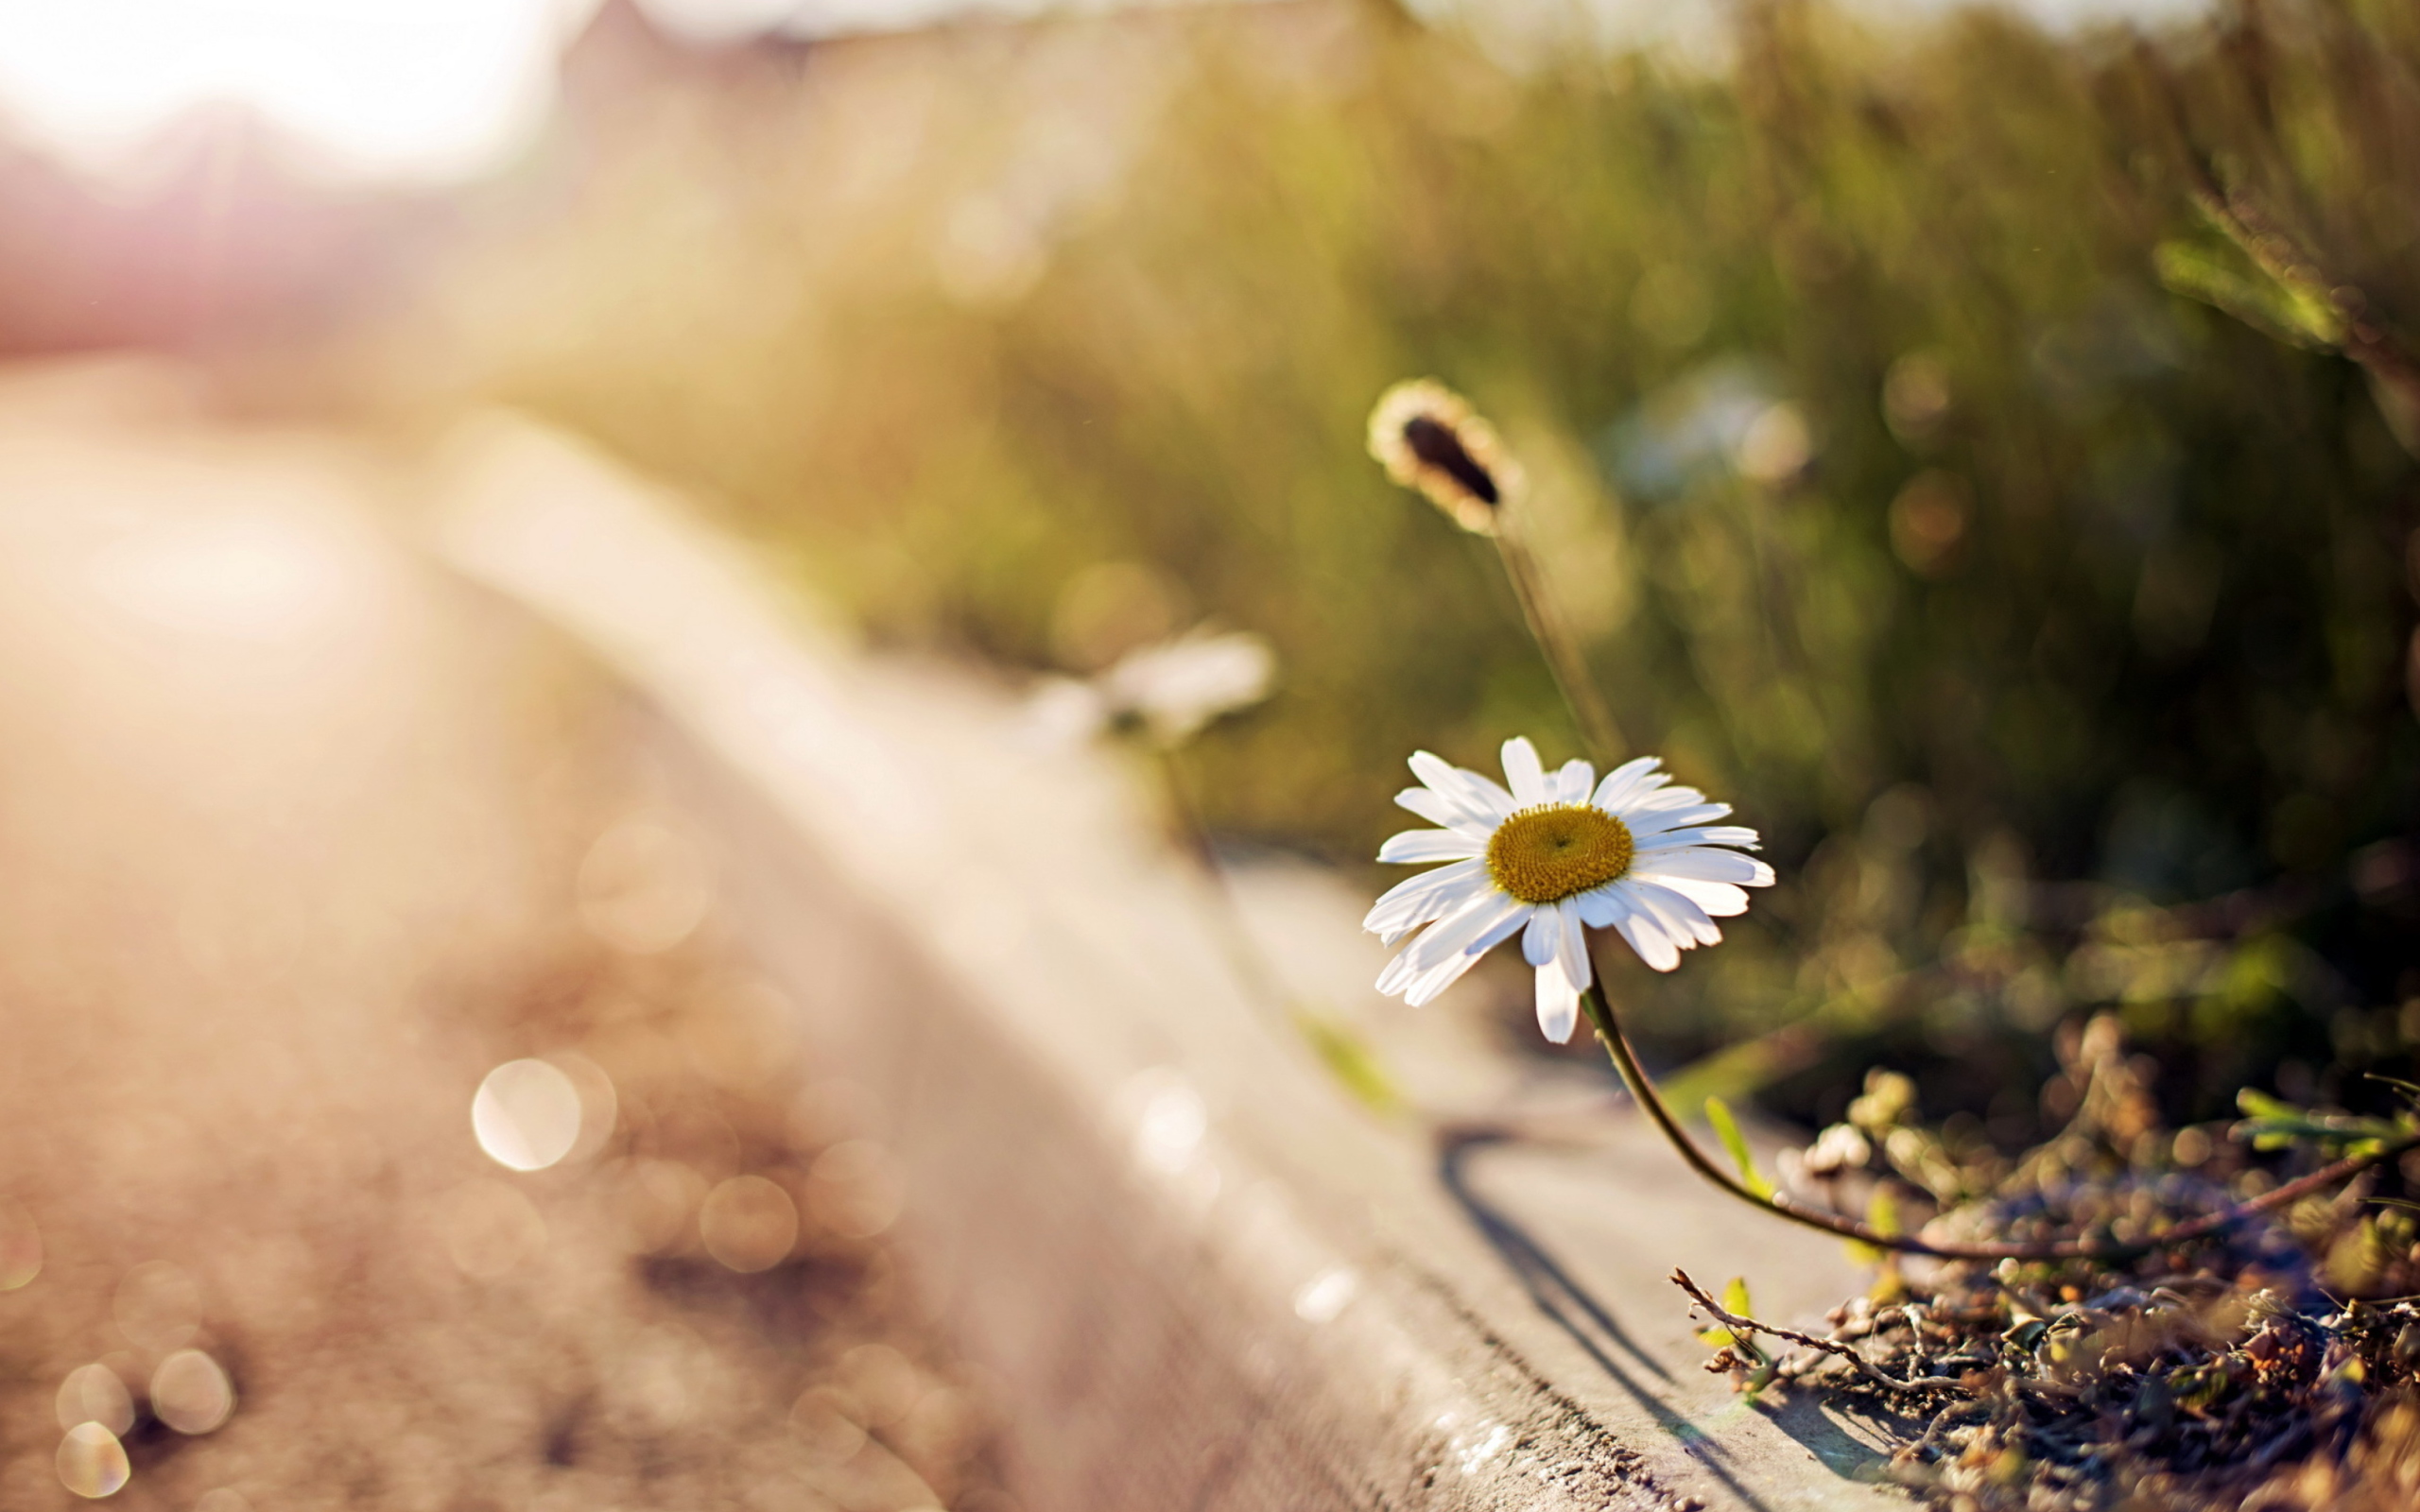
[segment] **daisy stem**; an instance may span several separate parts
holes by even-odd
[[[1185,850],[1209,886],[1213,903],[1208,912],[1213,934],[1243,988],[1258,1007],[1287,1012],[1291,1005],[1277,972],[1251,933],[1228,870],[1219,858],[1178,750],[1173,745],[1153,745],[1163,787]]]
[[[1407,1098],[1349,1027],[1288,989],[1275,964],[1252,930],[1235,876],[1219,858],[1181,750],[1174,745],[1154,744],[1151,748],[1179,838],[1211,896],[1204,913],[1212,934],[1253,1008],[1274,1027],[1299,1036],[1343,1088],[1374,1112],[1391,1118],[1406,1109]]]
[[[1947,1259],[2033,1262],[2128,1260],[2150,1251],[2207,1238],[2239,1222],[2332,1186],[2366,1169],[2420,1146],[2420,1133],[2409,1134],[2364,1154],[2349,1156],[2250,1201],[2174,1226],[2152,1237],[2137,1241],[2067,1239],[2044,1243],[1929,1241],[1908,1235],[1886,1233],[1844,1215],[1797,1206],[1782,1196],[1761,1196],[1708,1156],[1685,1130],[1646,1073],[1628,1041],[1601,985],[1601,973],[1591,972],[1595,979],[1582,994],[1582,1008],[1626,1086],[1667,1141],[1693,1171],[1718,1188],[1746,1203],[1785,1219],[1877,1248]]]
[[[1603,767],[1616,764],[1626,752],[1627,742],[1589,671],[1582,647],[1554,596],[1542,567],[1522,538],[1522,521],[1509,518],[1493,539],[1530,635],[1537,645],[1592,755]]]

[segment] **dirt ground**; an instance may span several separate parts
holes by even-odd
[[[798,1061],[770,991],[725,944],[716,918],[714,855],[618,742],[618,696],[509,610],[419,566],[360,501],[378,481],[302,442],[106,433],[12,411],[0,421],[0,1506],[61,1507],[116,1484],[112,1504],[215,1512],[353,1507],[602,1512],[717,1508],[1005,1511],[984,1383],[952,1362],[886,1246],[903,1198],[884,1150],[856,1131],[862,1094]],[[473,1095],[494,1066],[544,1057],[579,1091],[579,1135],[566,1160],[522,1173],[484,1154],[472,1124]]]

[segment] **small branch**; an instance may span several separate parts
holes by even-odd
[[[1493,539],[1534,644],[1538,645],[1565,704],[1596,761],[1607,768],[1621,760],[1628,745],[1586,664],[1584,652],[1554,596],[1541,565],[1527,547],[1527,517],[1513,512]]]
[[[1902,1449],[1893,1456],[1894,1462],[1925,1459],[1938,1442],[1944,1430],[1956,1418],[1972,1413],[1979,1407],[1989,1410],[1986,1403],[1972,1400],[1951,1403],[1945,1407],[1932,1419],[1923,1435],[1911,1444]]]
[[[1597,971],[1582,997],[1582,1007],[1631,1094],[1673,1148],[1697,1174],[1724,1192],[1769,1213],[1877,1248],[1945,1259],[2032,1262],[2128,1260],[2159,1248],[2205,1239],[2247,1219],[2286,1205],[2420,1146],[2420,1133],[2407,1135],[2364,1155],[2350,1156],[2256,1198],[2184,1223],[2141,1240],[2100,1243],[2080,1239],[2045,1242],[1930,1240],[1883,1232],[1857,1219],[1796,1205],[1781,1195],[1761,1196],[1711,1159],[1686,1132],[1646,1074],[1619,1026]]]
[[[1735,1314],[1720,1306],[1684,1270],[1676,1269],[1669,1280],[1686,1293],[1716,1322],[1742,1338],[1760,1333],[1848,1361],[1868,1380],[1887,1389],[1897,1391],[1944,1389],[1968,1390],[1960,1379],[1943,1376],[1919,1377],[1901,1382],[1882,1371],[1850,1345]]]
[[[1176,747],[1155,743],[1152,749],[1163,789],[1185,851],[1209,887],[1212,905],[1206,912],[1216,940],[1239,982],[1257,1005],[1284,1018],[1291,1004],[1276,970],[1253,935],[1228,869],[1219,860],[1205,819]]]

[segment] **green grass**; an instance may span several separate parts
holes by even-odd
[[[1521,73],[1382,7],[1248,9],[862,47],[629,79],[579,142],[589,160],[561,221],[493,233],[444,298],[476,331],[476,387],[584,426],[644,464],[698,485],[878,639],[1048,668],[1203,614],[1270,636],[1284,660],[1281,696],[1198,748],[1204,805],[1219,832],[1360,863],[1401,817],[1386,804],[1416,746],[1477,765],[1516,731],[1561,757],[1576,743],[1485,548],[1385,481],[1360,451],[1366,406],[1393,379],[1431,372],[1490,412],[1539,482],[1540,529],[1623,728],[1766,832],[1785,879],[1725,945],[1668,980],[1619,980],[1650,1041],[1686,1057],[1816,1012],[1821,1025],[1705,1091],[1829,1115],[1877,1054],[1918,1070],[1929,1102],[2024,1128],[2056,1022],[2108,1005],[2169,1058],[2174,1112],[2223,1111],[2238,1083],[2403,1066],[2420,1007],[2420,743],[2407,685],[2418,476],[2312,291],[2358,284],[2383,331],[2420,312],[2420,13],[2394,0],[2280,0],[2192,33],[2055,38],[1985,12],[1876,34],[1814,5],[1751,7],[1726,73],[1576,50]],[[946,95],[871,180],[827,85],[871,78]],[[2298,284],[2194,207],[2207,183],[2249,196],[2325,273]],[[1812,447],[1804,469],[1776,472],[1773,445],[1742,467],[1739,431],[1786,404]]]

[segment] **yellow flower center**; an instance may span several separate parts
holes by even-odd
[[[1623,821],[1590,804],[1543,804],[1517,811],[1498,825],[1490,839],[1484,860],[1496,886],[1518,900],[1534,904],[1551,903],[1619,878],[1629,870],[1634,855],[1634,836]]]

